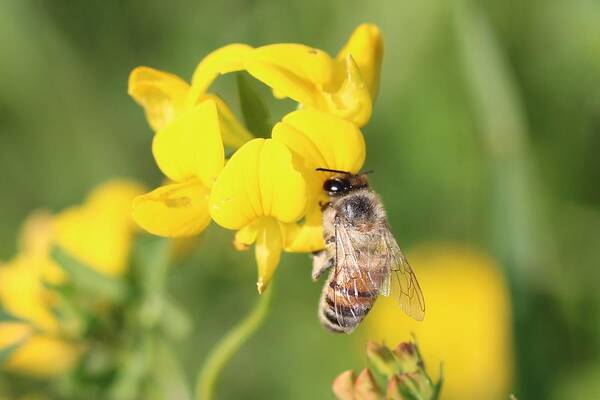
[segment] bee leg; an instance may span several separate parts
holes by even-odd
[[[331,204],[330,202],[324,202],[326,203],[319,201],[319,205],[321,209],[321,211],[325,211]]]
[[[314,281],[318,280],[320,276],[334,265],[333,257],[329,256],[326,250],[322,250],[313,253],[313,267],[311,276]]]

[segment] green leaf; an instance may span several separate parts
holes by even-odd
[[[165,288],[170,268],[171,250],[172,241],[168,239],[145,235],[137,238],[135,244],[133,255],[134,275],[134,279],[139,288],[140,302],[137,318],[148,329],[154,327],[161,322],[162,317],[165,311]]]
[[[236,75],[238,90],[238,94],[242,113],[247,129],[257,137],[261,137],[265,138],[270,137],[272,126],[270,119],[270,114],[267,106],[263,98],[259,92],[258,87],[254,80],[250,78],[248,74],[244,72],[238,72]]]
[[[111,278],[97,272],[90,267],[77,260],[60,247],[56,246],[51,249],[51,257],[69,276],[75,287],[94,295],[108,299],[114,302],[122,302],[128,297],[128,287],[124,282]]]
[[[440,364],[440,370],[438,382],[434,385],[434,389],[433,393],[432,400],[437,400],[441,397],[441,392],[444,380],[444,373],[443,364]]]
[[[21,318],[16,316],[2,308],[0,308],[0,323],[9,322],[27,322],[27,321]]]

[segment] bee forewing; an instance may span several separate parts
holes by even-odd
[[[385,242],[389,249],[389,270],[393,272],[398,282],[399,290],[399,302],[402,310],[408,315],[416,320],[420,321],[424,319],[425,309],[425,301],[420,286],[414,273],[407,259],[401,251],[389,229],[383,235]]]
[[[384,278],[381,285],[379,289],[379,294],[385,296],[389,296],[391,291],[391,274],[388,272]]]

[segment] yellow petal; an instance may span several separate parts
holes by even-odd
[[[259,230],[261,220],[259,219],[237,231],[235,237],[234,241],[234,245],[237,250],[246,250],[249,246],[255,242],[258,234],[258,228]]]
[[[189,236],[197,234],[204,230],[210,222],[210,217],[208,211],[208,201],[209,189],[197,180],[186,182],[166,185],[158,188],[151,192],[136,198],[133,203],[133,218],[141,227],[149,232],[159,236],[174,237]]]
[[[210,212],[213,219],[220,225],[229,229],[239,229],[251,223],[262,216],[271,216],[283,222],[292,222],[300,218],[304,213],[307,201],[306,187],[304,179],[294,162],[291,152],[281,143],[268,139],[254,139],[243,146],[233,155],[218,178],[212,190],[210,200]]]
[[[328,54],[320,50],[299,44],[275,44],[258,48],[251,53],[251,57],[246,66],[247,71],[256,78],[272,88],[275,95],[280,98],[288,97],[304,105],[319,108],[325,107],[322,91],[329,91],[339,86],[336,62]]]
[[[114,277],[123,275],[127,269],[134,228],[131,216],[131,204],[134,198],[144,192],[144,187],[137,183],[125,180],[113,180],[98,186],[92,191],[83,205],[69,208],[56,215],[54,222],[54,233],[55,243],[83,263],[103,274]],[[46,277],[53,282],[60,281],[60,275],[51,262],[46,269]]]
[[[299,171],[299,167],[295,165],[291,152],[282,144],[273,140],[266,140],[260,154],[259,175],[260,192],[263,214],[274,217],[282,222],[292,222],[298,220],[304,213],[306,209],[307,196],[305,180]]]
[[[46,378],[63,374],[75,366],[81,352],[80,348],[66,341],[50,336],[41,334],[30,336],[32,332],[30,328],[23,324],[5,324],[0,324],[0,349],[5,345],[11,345],[25,339],[25,342],[14,351],[6,361],[4,368],[13,372],[28,375],[32,375],[41,378]]]
[[[165,175],[174,181],[181,182],[195,178],[200,179],[205,185],[210,187],[223,166],[224,160],[224,151],[216,105],[213,100],[207,100],[184,112],[174,121],[161,130],[155,135],[152,147],[154,157],[159,167]]]
[[[254,137],[240,122],[235,116],[225,102],[218,96],[211,94],[206,94],[205,98],[210,99],[215,101],[219,116],[219,122],[221,127],[223,142],[224,146],[229,146],[234,148],[238,148]]]
[[[122,216],[117,217],[109,210],[102,211],[89,207],[81,206],[67,209],[56,216],[56,243],[72,256],[96,271],[112,277],[122,276],[127,270],[129,254],[133,237],[133,233],[130,221]]]
[[[200,96],[204,95],[209,87],[216,78],[220,75],[244,69],[245,63],[253,47],[243,44],[230,44],[214,51],[206,56],[197,66],[192,78],[192,87],[187,100],[188,105],[195,104]]]
[[[335,78],[336,66],[331,56],[322,50],[300,44],[274,44],[260,47],[254,50],[251,55],[253,61],[269,64],[289,72],[304,81],[311,82],[327,90],[327,86],[335,83]]]
[[[154,131],[158,131],[174,119],[177,114],[183,109],[189,89],[189,85],[178,77],[172,74],[147,67],[137,67],[130,73],[128,93],[133,97],[136,102],[144,108],[148,122]]]
[[[283,245],[283,240],[279,224],[274,218],[263,218],[260,223],[256,240],[255,251],[255,255],[258,267],[258,275],[257,288],[259,293],[263,293],[267,286],[270,282],[273,274],[279,262]]]
[[[368,87],[365,83],[357,66],[351,55],[348,55],[346,59],[346,78],[340,87],[337,91],[326,95],[327,109],[329,112],[351,121],[360,127],[364,126],[369,121],[372,111],[372,100]]]
[[[288,224],[284,227],[285,239],[285,251],[290,252],[314,252],[325,248],[325,243],[323,237],[322,215],[321,208],[318,202],[314,202],[307,212],[304,222],[301,224]]]
[[[99,185],[91,191],[86,200],[86,206],[94,209],[107,215],[110,214],[113,218],[120,219],[123,226],[131,223],[131,205],[134,198],[143,194],[147,190],[144,186],[136,182],[122,179],[115,179]]]
[[[361,132],[354,124],[344,119],[322,112],[310,109],[302,109],[288,114],[273,129],[273,138],[283,143],[303,160],[306,168],[311,171],[317,168],[327,168],[357,173],[363,165],[366,154],[365,142]]]
[[[380,69],[383,56],[383,41],[381,33],[378,27],[372,24],[361,24],[354,31],[348,41],[340,51],[337,56],[337,60],[344,62],[349,54],[352,56],[356,63],[373,99],[376,97],[379,85]]]

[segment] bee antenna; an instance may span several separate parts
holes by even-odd
[[[314,170],[318,171],[327,172],[339,173],[348,175],[352,175],[350,172],[346,171],[337,170],[333,169],[321,168],[317,168]]]
[[[366,175],[374,173],[374,170],[366,170],[368,171],[361,172],[357,175]]]

